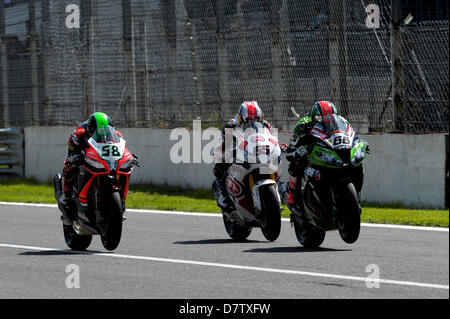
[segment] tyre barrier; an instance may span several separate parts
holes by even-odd
[[[24,146],[23,148],[24,136],[22,128],[7,128],[5,129],[0,129],[0,176],[15,176],[24,177]]]

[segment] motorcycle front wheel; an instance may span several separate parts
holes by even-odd
[[[117,248],[120,242],[122,231],[123,218],[122,215],[122,206],[120,194],[117,192],[107,193],[103,198],[104,206],[104,210],[102,214],[103,219],[100,225],[100,232],[102,243],[105,249],[109,250],[113,250]]]
[[[338,224],[339,233],[344,242],[350,244],[356,242],[359,236],[360,230],[360,215],[361,211],[356,190],[352,183],[348,183],[343,187],[339,189],[339,200],[337,204],[339,209]]]
[[[261,215],[260,219],[261,229],[264,236],[267,240],[272,241],[276,240],[279,237],[281,229],[281,204],[277,195],[276,188],[272,185],[266,185],[259,188],[261,203]]]

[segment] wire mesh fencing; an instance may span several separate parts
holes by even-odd
[[[219,126],[233,116],[243,100],[257,100],[269,121],[278,129],[292,129],[297,114],[307,113],[316,100],[331,100],[338,108],[340,113],[361,130],[386,132],[393,131],[417,133],[430,132],[448,132],[448,5],[446,1],[426,1],[434,6],[418,9],[407,1],[385,0],[97,0],[0,0],[0,67],[1,125],[76,125],[95,111],[107,112],[118,126],[147,127],[191,126],[194,119],[201,119],[204,126]]]

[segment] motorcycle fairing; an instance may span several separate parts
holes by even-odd
[[[310,167],[305,168],[305,174],[301,184],[303,200],[306,213],[315,226],[326,231],[338,228],[337,227],[337,223],[331,222],[335,219],[331,195],[328,190],[323,188],[329,186],[329,181],[325,180],[330,177],[325,173]]]
[[[123,157],[125,150],[126,141],[124,139],[120,139],[118,143],[111,142],[105,143],[101,143],[97,142],[94,138],[90,138],[88,142],[93,149],[93,152],[91,149],[91,154],[95,152],[96,155],[102,159],[102,162],[107,170],[111,169],[113,170],[117,169],[118,162]],[[107,165],[104,164],[107,163]]]
[[[255,123],[249,123],[245,128],[225,129],[225,136],[222,136],[221,145],[213,149],[213,157],[215,162],[236,163],[265,164],[273,171],[277,171],[281,161],[282,156],[277,137],[267,128],[262,124],[257,122]],[[230,143],[226,143],[228,137]]]
[[[235,206],[239,211],[244,212],[246,218],[251,220],[255,219],[254,216],[255,213],[253,208],[248,203],[248,198],[250,193],[246,185],[248,184],[248,169],[251,167],[248,165],[243,165],[235,163],[230,166],[226,179],[226,189],[229,195]]]
[[[355,133],[352,127],[345,121],[334,113],[328,122],[321,121],[315,124],[313,128],[309,132],[309,134],[321,140],[329,147],[334,150],[343,149],[350,149],[353,144],[353,140],[355,137]]]
[[[260,180],[254,184],[254,185],[251,189],[253,194],[253,198],[254,206],[257,212],[261,212],[261,203],[259,191],[260,187],[266,185],[274,185],[274,186],[276,190],[276,194],[278,197],[278,199],[281,203],[281,199],[278,193],[278,190],[277,183],[274,176],[273,179],[266,179]]]
[[[132,160],[133,156],[126,147],[126,141],[122,138],[115,143],[110,141],[106,143],[98,143],[94,138],[90,138],[88,141],[89,148],[85,152],[85,158],[87,158],[102,164],[104,169],[96,169],[88,165],[82,165],[81,168],[87,170],[92,176],[81,185],[81,189],[78,194],[78,198],[83,206],[87,206],[88,192],[92,182],[97,176],[111,174],[112,170],[117,169],[116,173],[116,177],[118,180],[120,175],[125,175],[125,186],[123,190],[123,199],[126,199],[131,171],[120,171],[121,166],[128,161]]]

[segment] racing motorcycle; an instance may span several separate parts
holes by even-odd
[[[225,162],[232,163],[226,173],[226,190],[232,202],[232,211],[222,210],[224,226],[229,236],[234,239],[243,240],[249,236],[253,227],[260,227],[266,240],[273,241],[278,238],[281,228],[281,201],[278,191],[277,183],[279,179],[278,169],[281,162],[281,151],[277,137],[270,132],[262,123],[246,123],[243,128],[235,128],[227,136],[234,141],[232,147],[225,147],[224,151],[221,146],[214,149],[214,157],[217,161],[221,157]],[[219,187],[216,180],[212,189]]]
[[[137,157],[126,148],[126,141],[117,135],[114,127],[108,126],[108,128],[97,129],[87,143],[82,154],[76,154],[68,158],[74,165],[78,165],[79,171],[75,179],[73,196],[70,201],[67,209],[59,203],[58,206],[62,214],[64,238],[68,247],[74,250],[85,250],[90,245],[93,235],[100,235],[103,246],[108,250],[116,249],[121,239],[123,218],[131,173],[136,165],[138,167]],[[55,197],[57,201],[62,195],[62,175],[58,172],[54,177],[54,183]]]
[[[304,247],[314,248],[319,246],[323,243],[326,231],[337,230],[345,243],[353,243],[358,239],[360,231],[360,217],[361,211],[360,198],[363,182],[363,169],[362,162],[369,150],[368,144],[357,136],[351,126],[342,118],[334,114],[329,119],[323,120],[318,116],[315,124],[308,132],[314,143],[307,157],[308,163],[304,171],[304,175],[297,196],[302,196],[305,214],[302,214],[297,205],[290,207],[291,213],[291,219],[297,239]],[[284,182],[280,187],[280,195],[286,203],[288,185]]]

